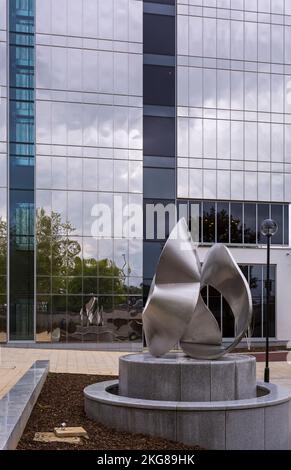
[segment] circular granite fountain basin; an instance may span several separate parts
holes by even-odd
[[[86,415],[92,419],[118,430],[161,437],[191,445],[198,445],[207,449],[291,449],[291,392],[274,384],[255,383],[255,357],[243,355],[228,355],[220,361],[197,361],[186,357],[182,354],[170,354],[158,359],[146,354],[133,354],[120,358],[120,380],[99,383],[86,387],[84,391]]]

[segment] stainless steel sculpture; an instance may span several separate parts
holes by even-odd
[[[197,251],[187,227],[185,219],[180,219],[170,235],[162,251],[143,314],[143,323],[146,340],[150,353],[154,356],[160,356],[166,353],[179,343],[186,354],[194,358],[207,359],[216,359],[231,351],[240,341],[247,331],[252,315],[252,302],[250,290],[247,282],[227,247],[219,243],[210,248],[202,267],[198,255]],[[235,339],[229,347],[223,348],[220,328],[215,318],[204,302],[200,293],[201,289],[209,284],[222,294],[228,303],[233,313],[235,321]]]

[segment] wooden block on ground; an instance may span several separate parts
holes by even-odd
[[[59,442],[73,444],[78,444],[82,443],[80,437],[57,437],[54,432],[37,432],[34,437],[33,439],[34,441],[47,443],[54,442]]]
[[[87,433],[85,429],[82,427],[64,427],[60,428],[54,428],[54,432],[57,437],[87,437]]]

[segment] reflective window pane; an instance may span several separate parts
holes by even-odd
[[[230,157],[230,121],[218,120],[217,123],[217,154],[218,158],[229,159]]]
[[[256,219],[256,205],[254,204],[245,204],[244,207],[244,243],[248,243],[253,244],[251,243],[256,243],[256,226],[257,228]]]
[[[251,73],[245,73],[245,109],[251,111],[256,111],[257,109],[257,74],[255,73],[249,72]]]
[[[259,24],[258,25],[258,61],[269,62],[270,60],[271,47],[270,49],[271,42],[271,30],[270,25],[261,23]]]
[[[229,204],[227,203],[217,203],[217,242],[220,243],[229,243]]]
[[[270,111],[271,90],[271,86],[270,75],[263,73],[259,73],[258,76],[258,110],[261,111],[266,111],[266,112]]]
[[[230,56],[230,22],[226,20],[219,20],[218,18],[217,23],[217,53],[218,57],[223,58],[229,58]]]
[[[207,57],[216,57],[216,20],[211,18],[203,18],[203,55]]]
[[[275,327],[276,327],[275,317],[276,307],[276,271],[275,266],[270,265],[270,287],[269,312],[269,331],[270,337],[275,337],[276,333]],[[266,334],[266,313],[267,309],[266,296],[267,298],[266,291],[266,283],[267,273],[266,266],[263,266],[263,336],[267,335]]]
[[[217,290],[210,286],[209,285],[208,292],[208,307],[211,311],[219,325],[221,328],[221,312],[222,302],[221,295]]]
[[[234,109],[239,109],[239,110],[243,109],[244,94],[243,73],[244,72],[235,71],[231,72],[231,108]]]
[[[189,122],[189,156],[197,157],[201,157],[202,155],[203,137],[203,122],[205,122],[201,119],[190,119]],[[213,140],[210,146],[214,147],[215,144]],[[290,150],[291,148],[291,136],[290,138]],[[290,153],[290,161],[291,159],[291,151]],[[211,138],[214,140],[214,137]]]
[[[240,122],[231,121],[231,157],[234,159],[243,159],[244,149],[244,139],[243,124],[244,123]]]
[[[160,169],[144,168],[144,197],[153,198],[153,197],[160,198],[175,198],[175,171],[171,169]]]
[[[272,244],[278,244],[282,245],[283,243],[283,206],[280,204],[272,204],[271,207],[271,218],[275,220],[278,225],[278,230],[276,234],[272,236],[271,241]]]
[[[203,72],[203,106],[209,108],[215,108],[216,106],[216,76],[215,72],[211,69],[204,69]]]
[[[239,21],[231,21],[231,58],[241,60],[243,60],[244,54],[244,26],[243,22]]]
[[[259,204],[257,210],[258,211],[257,218],[258,216],[257,223],[257,237],[258,243],[266,243],[266,239],[265,238],[261,233],[261,225],[264,220],[270,217],[270,209],[269,204]]]
[[[284,205],[284,244],[287,245],[289,244],[289,207],[288,205]]]
[[[204,188],[204,193],[203,195],[205,199],[211,199],[216,197],[217,191],[217,174],[216,170],[204,170],[203,173]]]
[[[257,23],[245,22],[245,59],[248,60],[253,61],[257,60]],[[254,3],[254,1],[251,2]]]
[[[282,63],[283,61],[283,56],[284,46],[283,42],[284,37],[283,35],[284,29],[283,31],[283,26],[279,25],[271,25],[271,35],[272,39],[271,44],[271,52],[272,62]]]
[[[271,77],[271,111],[274,112],[282,113],[284,108],[284,83],[283,76],[274,74],[272,74]]]
[[[144,87],[144,104],[157,105],[174,106],[175,102],[175,71],[174,67],[157,66],[149,65],[144,65],[144,75],[143,79]]]
[[[250,266],[249,277],[249,283],[251,290],[253,304],[253,308],[252,327],[251,325],[252,332],[252,336],[257,337],[262,337],[262,266],[258,265]]]
[[[271,131],[270,124],[268,123],[258,123],[258,160],[265,161],[269,161],[270,159],[271,136]]]
[[[204,156],[207,158],[216,157],[216,130],[217,122],[214,120],[206,119],[203,121],[204,141]]]
[[[230,226],[231,232],[231,243],[242,243],[242,227],[243,215],[242,204],[240,203],[233,203],[232,201],[231,206]]]
[[[171,118],[144,116],[144,155],[152,155],[171,156],[175,154],[175,119]]]
[[[245,122],[245,159],[248,160],[257,160],[257,123],[251,122]]]
[[[217,196],[222,199],[226,200],[230,198],[230,184],[231,186],[230,179],[230,171],[223,170],[219,170],[218,172],[217,170]]]
[[[217,106],[220,108],[225,109],[229,109],[230,107],[230,71],[224,70],[217,70]]]
[[[214,243],[215,241],[215,234],[216,216],[216,212],[215,203],[209,202],[203,202],[203,242],[210,243]]]
[[[146,242],[144,243],[143,252],[143,272],[144,278],[148,278],[152,279],[153,276],[155,272],[157,263],[162,249],[162,243]]]
[[[144,45],[144,53],[153,54],[175,55],[175,17],[171,16],[151,14],[144,14],[143,17]]]
[[[229,305],[225,299],[223,297],[222,308],[222,318],[223,336],[226,338],[233,338],[235,337],[234,330],[234,317],[231,309]]]
[[[202,18],[191,16],[189,18],[189,55],[197,56],[201,56],[202,54]]]
[[[66,342],[67,338],[67,296],[58,295],[58,296],[54,295],[52,298],[52,331],[51,336],[52,342]]]

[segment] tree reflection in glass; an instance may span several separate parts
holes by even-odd
[[[90,341],[96,342],[100,341],[105,342],[136,340],[140,340],[142,332],[140,317],[142,310],[141,286],[129,289],[130,282],[128,276],[131,272],[128,262],[126,267],[117,266],[110,254],[110,250],[101,250],[105,243],[98,243],[100,252],[94,250],[94,243],[89,239],[85,241],[87,245],[91,243],[91,248],[85,256],[82,247],[85,243],[83,237],[75,237],[75,227],[68,221],[63,221],[60,213],[54,211],[50,215],[42,208],[37,211],[36,231],[37,235],[37,288],[39,293],[53,294],[51,308],[37,308],[37,322],[38,340],[42,341],[50,335],[53,342],[67,341],[71,342]],[[128,260],[128,252],[126,252],[123,259]],[[51,322],[46,318],[51,315]]]
[[[217,242],[220,243],[229,243],[229,204],[227,203],[217,203]]]
[[[215,241],[215,234],[216,214],[215,203],[204,203],[203,206],[203,241],[207,243],[214,243]]]
[[[256,205],[254,204],[245,204],[244,207],[244,243],[247,244],[251,244],[256,243]]]
[[[7,322],[6,318],[7,314],[7,271],[6,267],[7,261],[7,222],[0,217],[0,342],[6,342],[6,328]]]
[[[242,243],[242,204],[240,203],[231,203],[231,221],[230,219],[231,227],[231,243]]]

